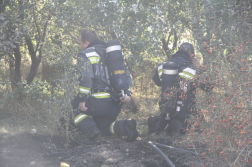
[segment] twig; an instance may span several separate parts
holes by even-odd
[[[243,148],[243,149],[239,154],[234,162],[234,167],[238,159],[244,150],[246,147],[247,149],[248,144],[247,146]]]

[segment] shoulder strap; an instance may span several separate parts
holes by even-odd
[[[103,83],[106,84],[107,88],[106,91],[110,93],[112,97],[111,90],[112,92],[110,77],[109,78],[109,73],[107,65],[106,52],[105,47],[104,49],[101,47],[98,46],[94,49],[100,57],[100,60],[98,64],[99,64],[100,68],[100,72],[101,76],[100,76]]]

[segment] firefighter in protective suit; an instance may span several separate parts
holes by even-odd
[[[174,134],[178,134],[183,133],[188,124],[184,121],[191,114],[195,114],[197,109],[196,105],[196,88],[199,87],[205,91],[210,91],[213,87],[213,85],[206,83],[197,83],[197,74],[202,73],[199,61],[194,55],[194,48],[192,44],[186,42],[186,43],[181,44],[178,51],[174,54],[173,53],[172,59],[159,64],[153,76],[153,80],[157,86],[162,87],[162,93],[160,97],[159,107],[161,112],[160,116],[154,116],[148,118],[148,132],[151,133],[155,132],[157,134],[164,129],[169,125],[167,129],[168,133]]]
[[[91,30],[86,29],[81,32],[79,38],[79,42],[81,49],[77,57],[77,63],[78,71],[80,71],[81,75],[79,79],[79,94],[72,101],[72,106],[74,110],[73,122],[76,126],[87,138],[92,139],[101,134],[106,136],[115,135],[120,137],[125,136],[127,141],[134,141],[138,137],[138,133],[136,129],[136,121],[132,119],[124,120],[120,120],[116,121],[116,119],[121,110],[122,103],[126,103],[130,101],[131,91],[126,92],[125,97],[121,98],[117,101],[113,100],[111,96],[111,92],[108,92],[108,83],[104,82],[106,80],[103,67],[102,57],[105,57],[106,53],[105,46],[105,42],[99,40],[96,34]]]

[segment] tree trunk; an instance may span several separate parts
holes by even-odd
[[[32,60],[32,62],[31,66],[30,71],[26,79],[28,85],[29,84],[33,81],[33,80],[37,73],[38,68],[41,61],[37,59],[33,59],[35,60]]]
[[[14,74],[14,78],[13,78],[16,85],[18,82],[21,82],[21,71],[20,73],[21,69],[21,56],[20,49],[18,45],[19,44],[14,45],[17,46],[13,49],[15,60],[15,67]]]
[[[29,36],[27,34],[25,37],[26,43],[28,47],[29,52],[31,59],[32,64],[31,65],[30,71],[26,79],[28,85],[29,84],[33,81],[33,80],[37,72],[38,67],[41,61],[41,58],[37,58],[36,53],[33,46],[32,42]]]
[[[11,88],[13,91],[16,86],[13,76],[15,75],[14,72],[14,66],[15,66],[13,57],[10,55],[9,56],[10,60],[9,58],[9,68],[10,76],[11,84]]]
[[[44,26],[43,30],[43,34],[41,38],[37,41],[37,47],[35,51],[31,40],[31,38],[27,35],[25,36],[26,44],[27,44],[30,55],[32,61],[32,65],[31,66],[30,71],[26,79],[26,80],[29,85],[33,80],[36,75],[39,65],[41,61],[42,55],[42,51],[43,43],[45,38],[47,26],[48,25],[48,21],[51,19],[51,15],[49,15],[47,20]],[[36,52],[37,54],[37,50],[39,52],[37,58]]]

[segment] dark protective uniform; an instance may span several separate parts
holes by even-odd
[[[197,78],[197,74],[202,72],[195,66],[192,62],[188,53],[184,50],[180,50],[173,55],[171,60],[159,64],[153,76],[153,80],[157,86],[162,86],[162,91],[161,98],[159,104],[160,109],[161,113],[161,120],[157,123],[155,128],[154,128],[157,133],[164,129],[168,123],[172,126],[167,129],[176,133],[187,126],[184,122],[185,120],[190,114],[195,113],[196,109],[196,96]],[[211,85],[206,85],[202,83],[198,85],[205,91],[212,90]],[[176,126],[173,126],[170,124],[174,124]]]
[[[78,70],[81,74],[81,77],[79,79],[79,94],[72,100],[72,104],[74,111],[73,123],[77,126],[79,130],[85,134],[87,134],[88,138],[92,138],[101,132],[103,134],[107,136],[116,135],[115,131],[120,131],[120,135],[119,133],[118,136],[128,136],[129,141],[135,140],[138,134],[136,130],[136,124],[135,120],[127,120],[115,121],[117,117],[121,110],[122,104],[112,99],[112,93],[110,92],[108,83],[105,81],[107,80],[104,68],[105,68],[103,59],[106,54],[105,46],[105,42],[98,40],[93,41],[95,42],[90,43],[88,47],[80,52],[77,57],[77,64]],[[83,112],[78,109],[79,105],[79,102],[85,102],[85,106],[89,109],[87,111]],[[130,97],[130,91],[126,92]],[[125,124],[129,126],[120,126]],[[134,135],[134,137],[131,136]]]

